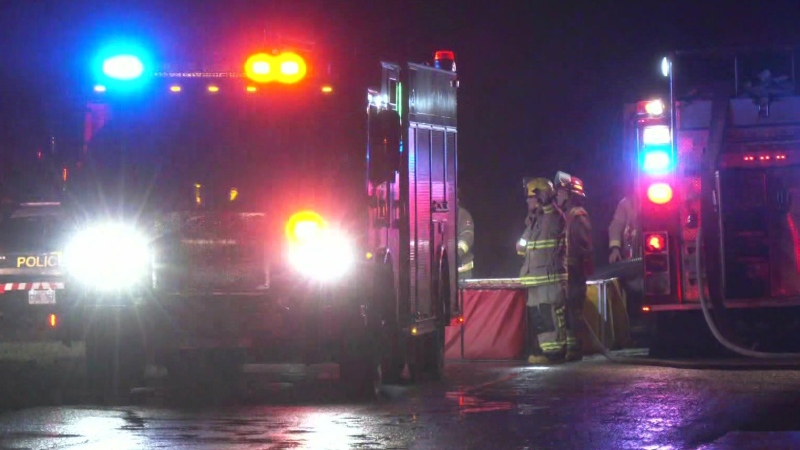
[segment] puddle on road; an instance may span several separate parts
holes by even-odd
[[[507,411],[513,409],[515,405],[511,402],[503,401],[486,401],[476,396],[468,395],[463,392],[449,392],[444,395],[449,400],[457,402],[460,414],[467,414],[482,413],[500,411]]]

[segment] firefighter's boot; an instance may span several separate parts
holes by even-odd
[[[528,363],[532,365],[549,365],[552,363],[550,358],[544,355],[530,355],[528,358]]]
[[[580,361],[583,359],[583,355],[581,351],[577,349],[568,349],[565,356],[565,361],[569,362]]]
[[[582,349],[581,349],[579,340],[576,337],[571,331],[568,331],[567,334],[565,359],[567,362],[580,361],[583,359]]]

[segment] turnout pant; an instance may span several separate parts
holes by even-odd
[[[566,346],[568,352],[581,353],[581,343],[579,338],[583,333],[585,326],[582,314],[587,295],[586,277],[583,273],[570,271],[569,276],[569,281],[567,282],[565,322],[566,328]]]
[[[563,358],[566,348],[566,324],[564,315],[566,300],[566,282],[561,281],[529,287],[527,301],[527,319],[528,327],[526,336],[530,355],[544,355],[553,359]]]

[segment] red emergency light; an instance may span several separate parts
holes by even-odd
[[[643,116],[658,117],[663,115],[666,109],[664,102],[660,99],[655,99],[647,101],[641,101],[637,103],[637,115]]]
[[[305,78],[307,71],[307,65],[304,59],[298,54],[291,52],[285,52],[277,55],[273,55],[265,53],[259,53],[251,55],[244,64],[244,70],[247,77],[251,80],[257,83],[269,83],[275,81],[286,84],[293,84],[298,82]]]
[[[666,250],[666,235],[663,233],[653,233],[645,236],[645,248],[647,253],[658,253],[662,252]]]

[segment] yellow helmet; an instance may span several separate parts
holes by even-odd
[[[529,197],[537,196],[537,194],[543,194],[547,198],[551,198],[554,194],[554,187],[552,183],[548,179],[539,177],[540,178],[526,179],[525,184],[526,196]]]

